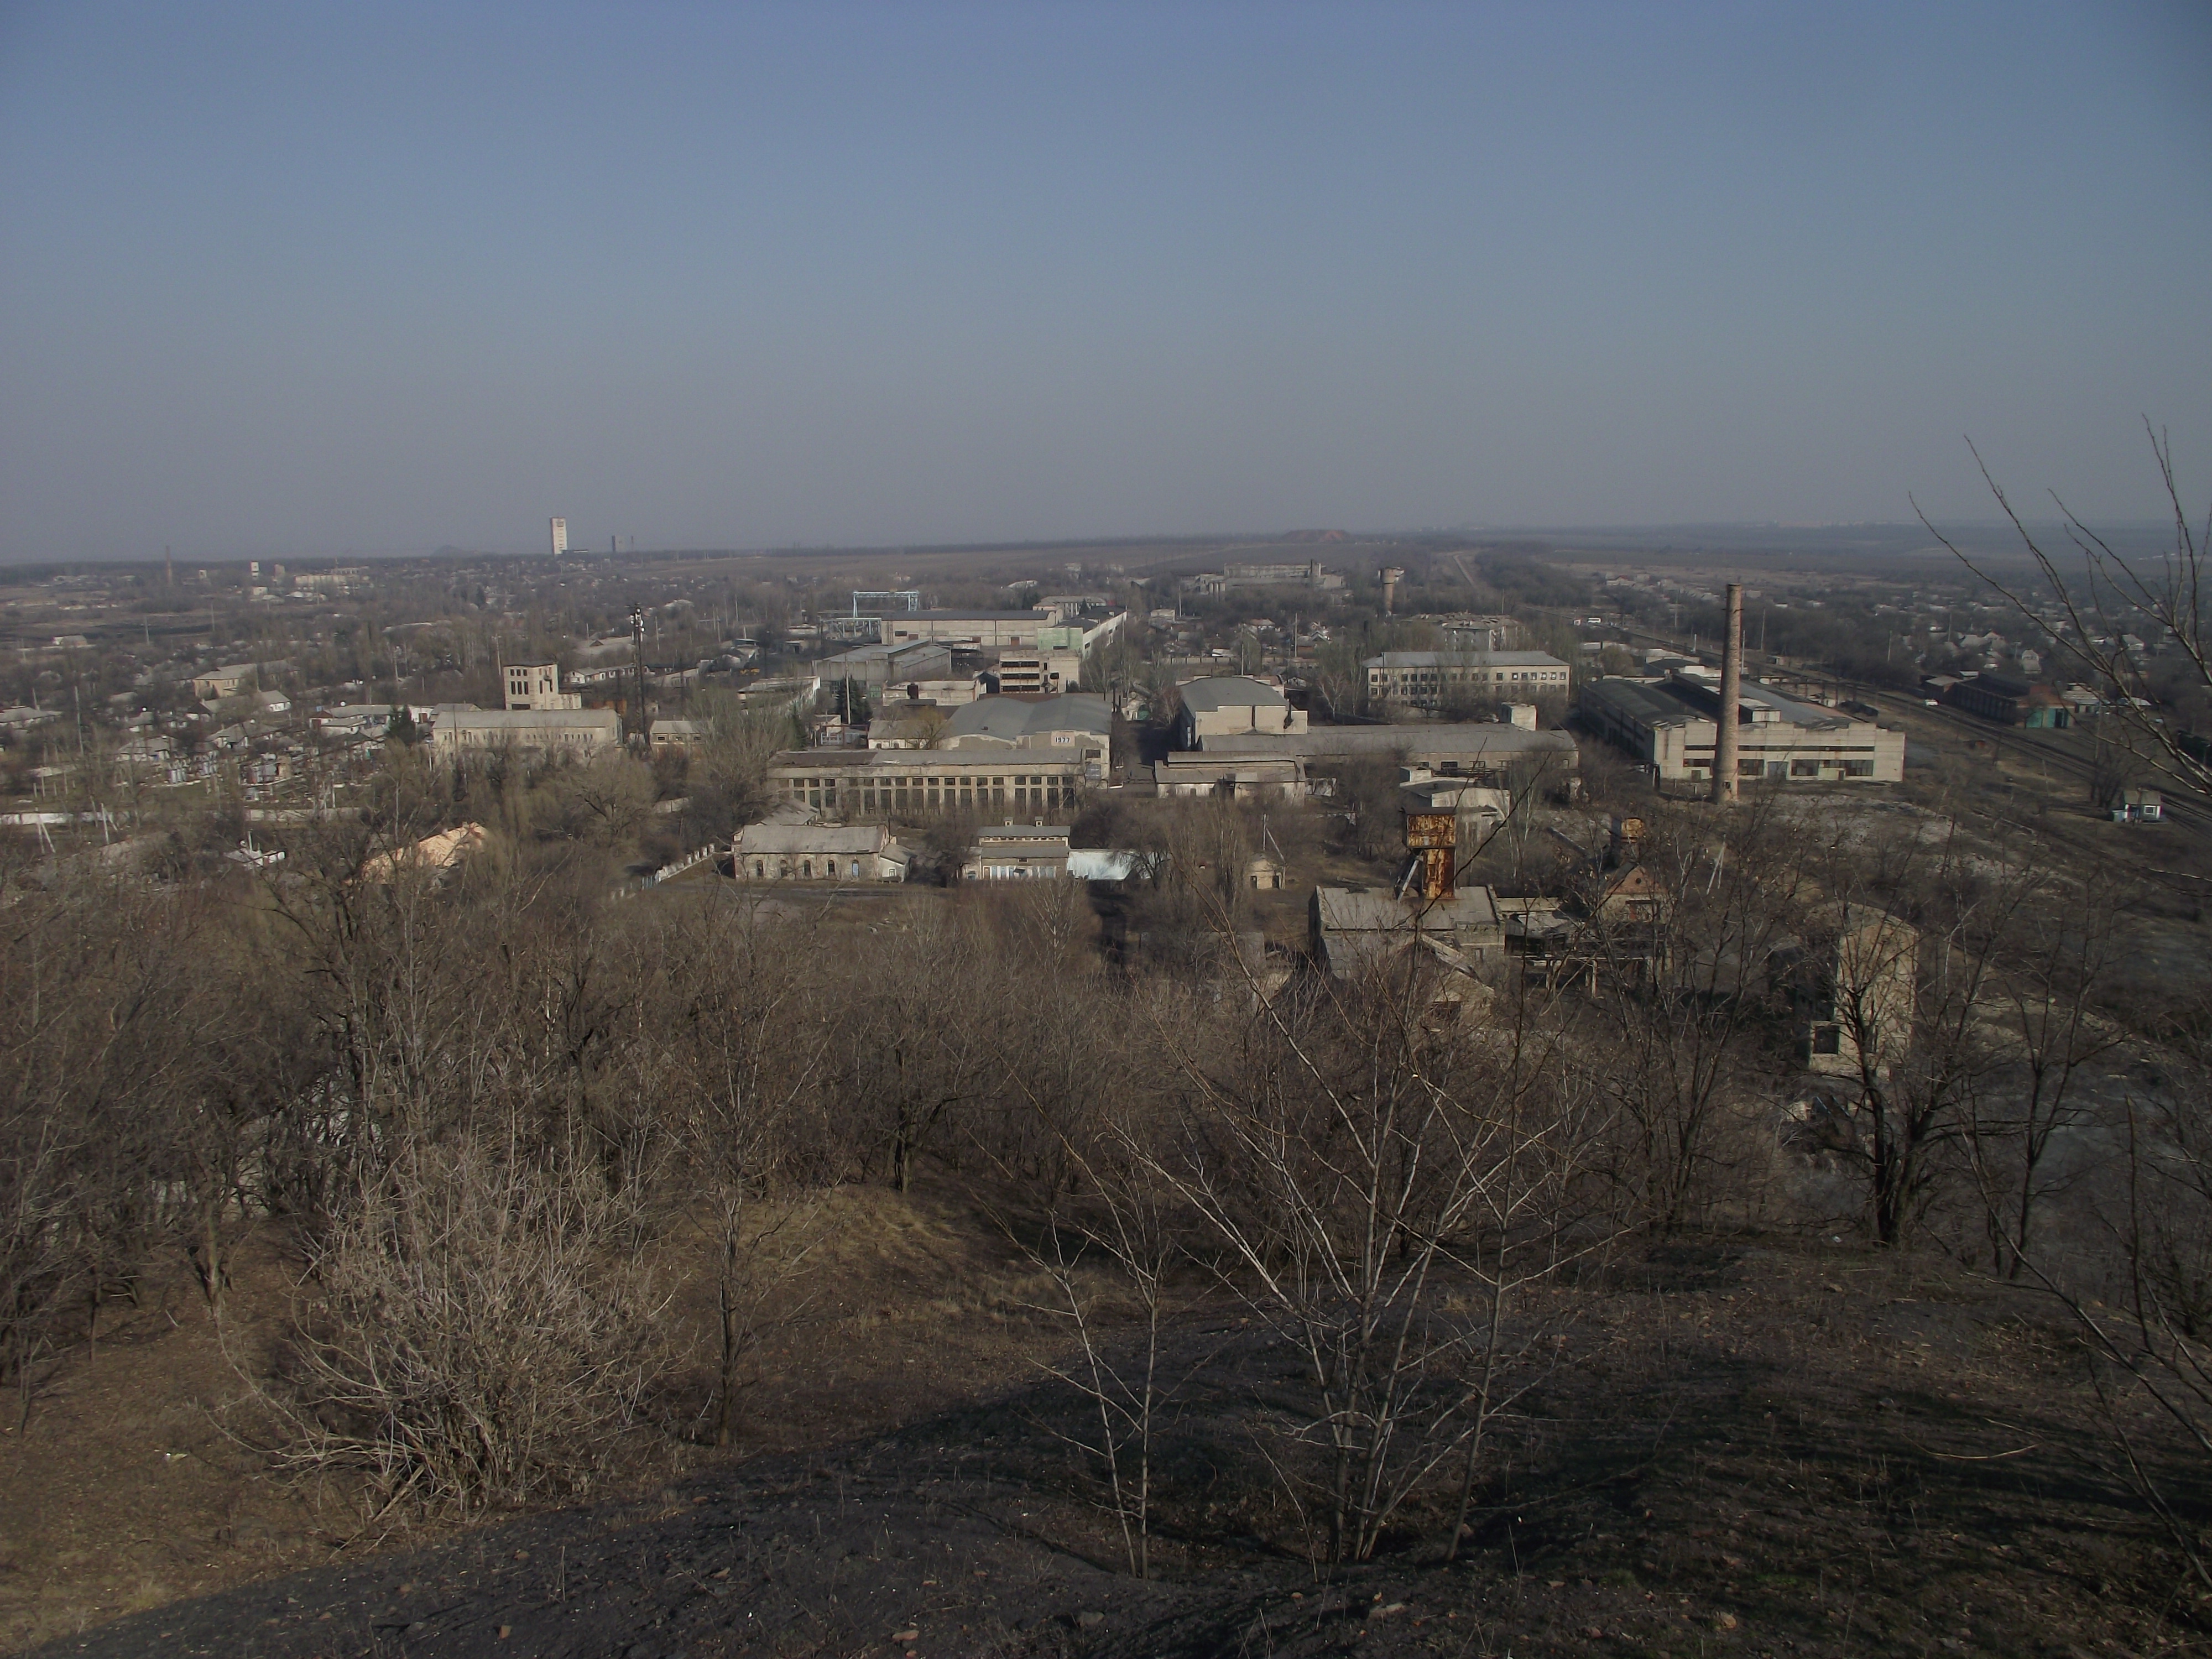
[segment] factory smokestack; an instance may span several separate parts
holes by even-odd
[[[1711,800],[1716,804],[1738,799],[1739,706],[1741,696],[1742,638],[1742,588],[1740,583],[1729,583],[1726,589],[1727,617],[1723,653],[1719,707]]]

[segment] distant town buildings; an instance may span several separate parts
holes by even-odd
[[[1221,595],[1255,588],[1303,587],[1318,592],[1334,592],[1345,588],[1343,574],[1325,570],[1320,561],[1259,563],[1228,563],[1219,573],[1204,573],[1189,579],[1189,586],[1205,595]]]

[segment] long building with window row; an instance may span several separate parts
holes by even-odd
[[[1483,700],[1524,698],[1545,693],[1566,693],[1571,674],[1568,664],[1541,651],[1388,652],[1364,660],[1368,693],[1373,701],[1434,708],[1455,697]]]
[[[1036,817],[1073,807],[1097,770],[1097,762],[1032,750],[799,750],[780,754],[766,772],[769,789],[775,794],[845,820],[912,819],[956,812],[1001,821]]]
[[[1741,685],[1738,703],[1738,773],[1741,781],[1898,782],[1903,779],[1904,733],[1835,710],[1793,700],[1759,683],[1747,680]],[[1577,705],[1584,722],[1637,758],[1654,767],[1659,781],[1711,781],[1721,704],[1717,688],[1679,672],[1659,682],[1613,678],[1588,682],[1582,688]]]

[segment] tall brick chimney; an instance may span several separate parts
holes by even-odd
[[[1736,801],[1738,796],[1739,712],[1741,677],[1742,627],[1742,587],[1739,582],[1727,585],[1727,620],[1723,647],[1716,746],[1711,799],[1715,804]]]

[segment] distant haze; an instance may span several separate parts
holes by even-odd
[[[2166,424],[2200,506],[2212,474],[2212,7],[1981,5],[225,5],[11,4],[0,10],[0,559],[88,558],[544,550],[547,516],[564,514],[575,548],[936,542],[1294,528],[1883,520],[1989,513],[1962,434],[2023,498],[2055,486],[2088,517],[2154,518],[2159,506],[2141,417]]]

